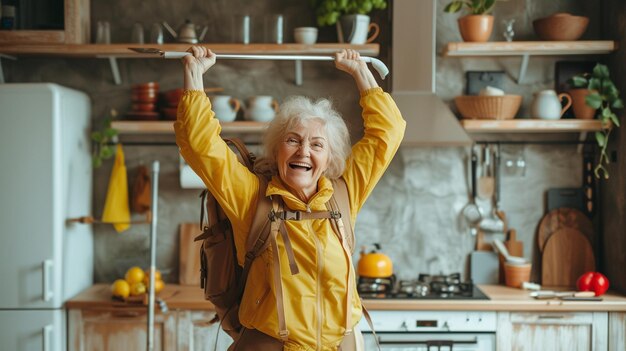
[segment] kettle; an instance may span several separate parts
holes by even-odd
[[[358,264],[357,272],[360,277],[377,278],[385,278],[393,276],[393,265],[391,259],[385,254],[378,252],[380,250],[380,246],[377,242],[375,245],[375,249],[368,253],[365,252],[366,248],[362,247]]]
[[[179,28],[178,33],[172,29],[172,28],[168,23],[164,21],[163,24],[169,33],[179,42],[195,44],[202,41],[208,29],[208,25],[202,28],[199,38],[196,34],[196,26],[188,19],[186,19],[184,24]]]

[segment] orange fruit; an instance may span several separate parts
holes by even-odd
[[[114,296],[123,298],[127,298],[129,296],[130,292],[130,286],[127,281],[126,281],[122,279],[117,279],[111,286],[111,291],[113,295]]]
[[[145,275],[144,271],[140,267],[134,266],[127,270],[127,271],[125,275],[125,279],[131,286],[135,283],[141,283],[143,280]]]
[[[137,282],[130,285],[130,295],[133,296],[141,295],[146,293],[146,286],[141,282]]]
[[[149,284],[150,278],[150,269],[148,269],[144,271],[144,277],[143,281],[146,286],[150,285]],[[159,270],[155,270],[155,281],[158,280],[162,280],[161,272]]]
[[[155,281],[155,293],[158,293],[164,289],[165,285],[165,283],[160,279],[156,280]],[[149,284],[145,284],[149,292],[150,288]]]

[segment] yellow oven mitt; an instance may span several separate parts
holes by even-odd
[[[117,144],[115,161],[110,178],[102,217],[102,221],[106,223],[113,223],[115,230],[119,233],[126,230],[130,227],[130,216],[128,192],[127,173],[123,151],[121,144]]]

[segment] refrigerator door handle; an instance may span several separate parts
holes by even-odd
[[[51,300],[53,296],[53,292],[50,287],[51,275],[51,270],[53,266],[53,260],[48,259],[43,262],[42,266],[43,276],[42,286],[43,288],[43,300],[46,302]]]
[[[53,329],[53,325],[49,324],[50,325],[47,325],[42,328],[43,338],[43,351],[50,351],[51,349],[51,336]]]

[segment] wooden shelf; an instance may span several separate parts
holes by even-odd
[[[468,133],[474,133],[580,133],[593,132],[602,130],[602,123],[598,120],[580,120],[572,119],[550,120],[528,119],[498,120],[476,120],[464,119],[459,121]]]
[[[448,43],[444,49],[443,56],[452,57],[491,56],[521,56],[525,55],[538,56],[584,55],[607,54],[617,50],[617,43],[613,41],[520,41],[518,42],[487,42],[483,43],[465,42],[458,42]]]
[[[118,131],[119,134],[124,135],[124,134],[131,135],[148,134],[152,135],[157,134],[174,134],[173,121],[113,121],[111,126]],[[255,134],[262,133],[269,123],[246,121],[237,121],[235,122],[220,122],[222,129],[222,133],[231,134]]]
[[[125,44],[78,44],[74,45],[52,44],[0,44],[0,54],[19,56],[26,56],[30,55],[64,57],[85,58],[104,58],[108,57],[125,58],[161,58],[157,55],[149,55],[137,53],[128,49],[129,47],[146,48],[155,48],[165,51],[185,51],[193,44],[138,44],[129,43]],[[310,45],[290,43],[286,44],[248,44],[203,43],[199,44],[210,48],[217,54],[290,54],[313,55],[329,55],[345,48],[349,48],[359,51],[360,55],[371,56],[377,56],[379,52],[379,44],[372,44],[356,45],[333,43],[321,43]]]

